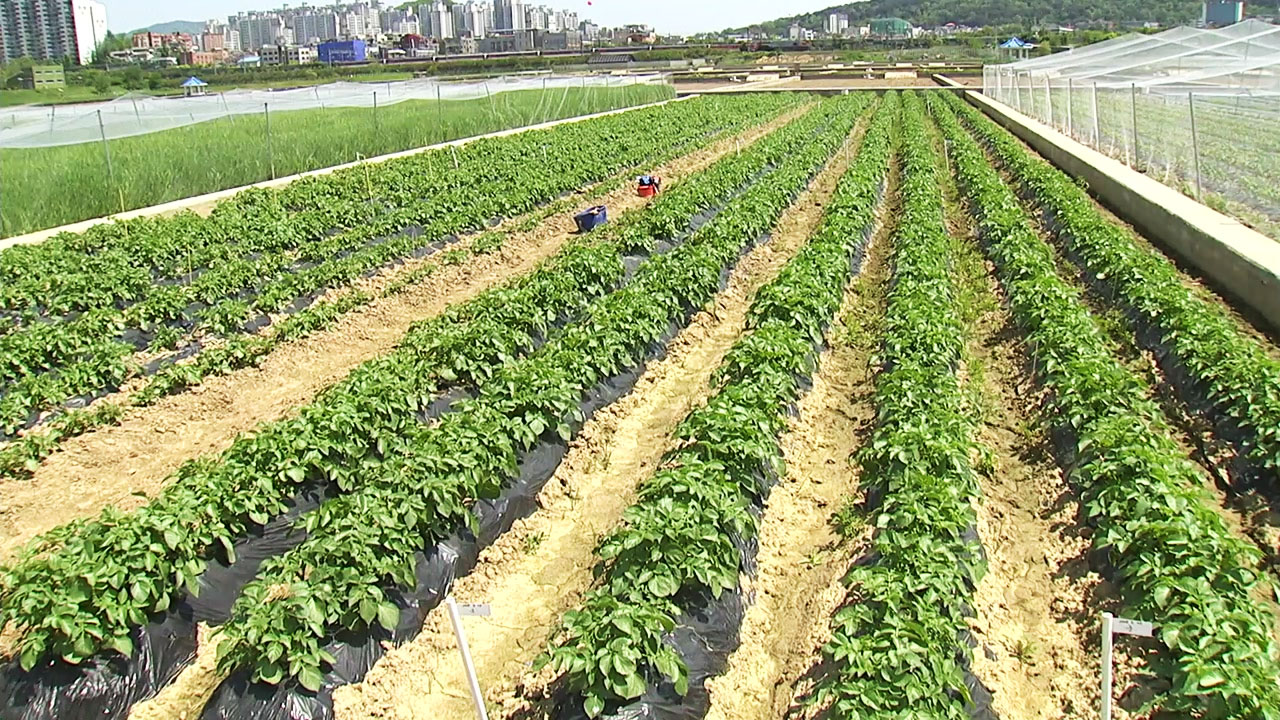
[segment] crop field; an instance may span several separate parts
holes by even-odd
[[[950,91],[932,90],[817,97],[798,92],[705,96],[476,142],[236,195],[210,212],[117,222],[0,252],[0,693],[6,718],[462,720],[476,716],[446,599],[455,599],[490,719],[630,718],[797,719],[1094,717],[1099,705],[1101,613],[1153,623],[1154,635],[1116,640],[1116,718],[1280,719],[1280,346],[1221,296],[1095,202],[1084,189]],[[607,224],[578,233],[572,215],[595,204],[608,207]],[[662,176],[662,193],[638,198],[635,175]]]
[[[553,90],[524,90],[495,94],[491,99],[401,102],[378,108],[335,108],[271,113],[268,141],[268,118],[263,114],[234,116],[182,128],[111,140],[106,153],[101,142],[38,148],[0,150],[0,183],[5,188],[0,206],[0,236],[12,236],[110,214],[445,141],[552,120],[670,99],[674,92],[664,85],[631,85],[626,87]]]

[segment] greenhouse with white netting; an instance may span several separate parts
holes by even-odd
[[[1215,30],[1182,27],[1151,35],[1133,33],[1065,52],[984,68],[984,93],[1162,181],[1235,216],[1280,240],[1280,27],[1253,19]]]

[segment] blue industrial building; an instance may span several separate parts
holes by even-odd
[[[358,39],[338,41],[330,41],[319,44],[317,48],[317,57],[320,63],[350,62],[364,62],[367,58],[367,47],[365,41]]]

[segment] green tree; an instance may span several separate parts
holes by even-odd
[[[145,87],[144,75],[142,69],[135,65],[126,69],[123,75],[125,87],[130,90],[139,90]]]
[[[90,83],[96,93],[101,94],[106,94],[109,90],[111,86],[110,77],[105,73],[94,73],[91,78]]]
[[[105,65],[108,61],[110,52],[128,49],[132,46],[132,35],[125,34],[117,35],[109,31],[99,46],[94,50],[92,58],[92,63],[96,65],[101,64]]]

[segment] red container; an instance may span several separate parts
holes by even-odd
[[[655,187],[652,185],[637,185],[637,195],[641,197],[652,197],[655,193]]]

